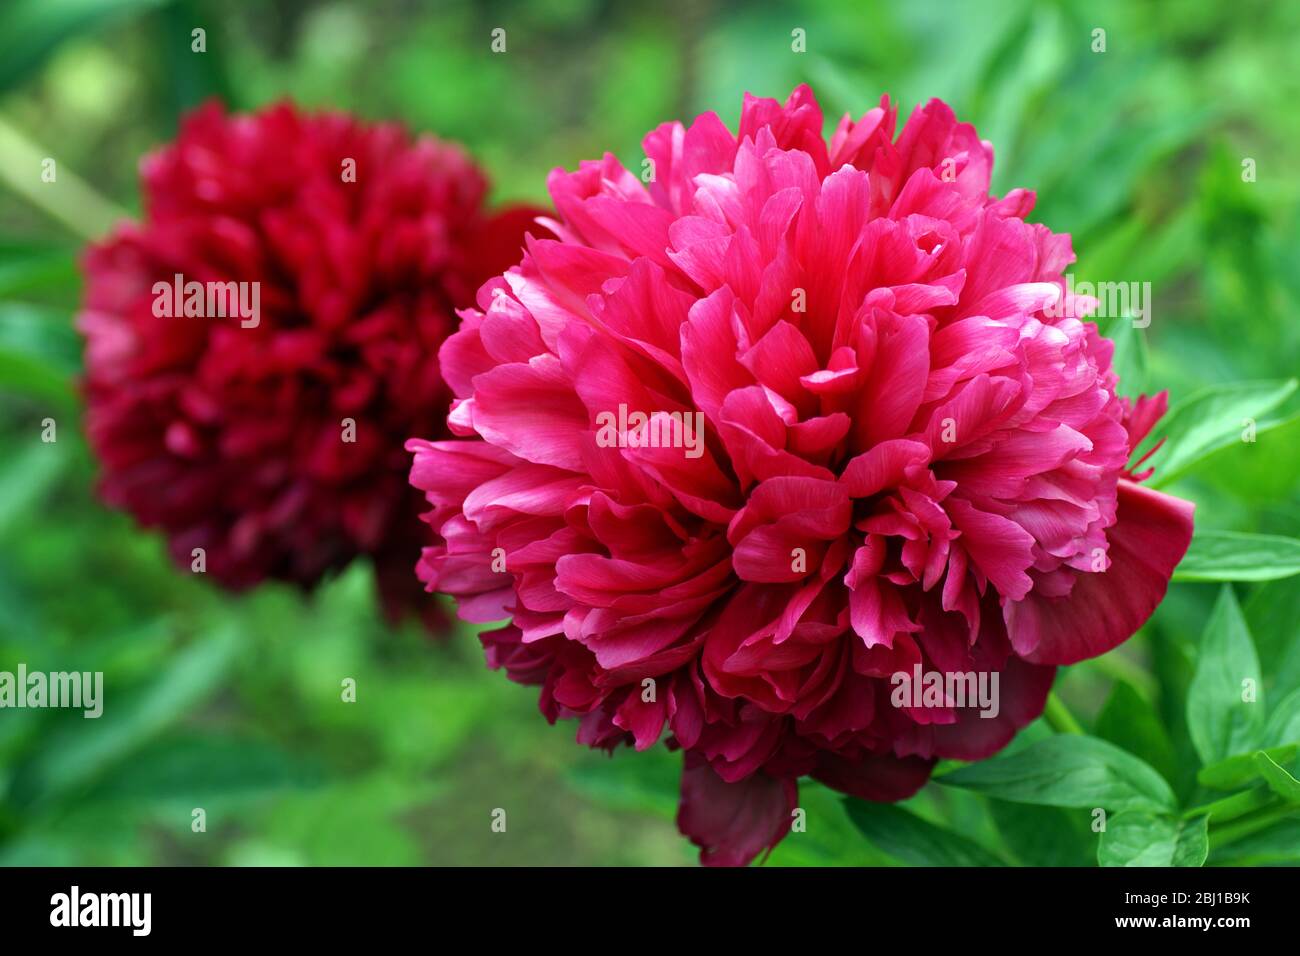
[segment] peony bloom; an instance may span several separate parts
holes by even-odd
[[[432,606],[409,574],[423,538],[411,530],[422,503],[407,484],[402,442],[410,433],[440,433],[450,397],[437,371],[437,348],[455,327],[454,308],[471,303],[477,285],[519,258],[528,209],[488,216],[483,209],[487,181],[459,148],[427,137],[414,141],[397,125],[367,125],[341,114],[304,115],[285,103],[249,116],[228,116],[213,102],[186,117],[177,140],[142,163],[145,221],[123,225],[85,254],[86,293],[78,324],[86,339],[84,387],[89,440],[102,465],[101,493],[107,502],[166,532],[176,562],[196,568],[198,548],[207,573],[233,589],[276,577],[307,587],[360,554],[372,556],[385,605],[391,614],[420,605],[431,619]]]
[[[530,238],[521,264],[487,284],[441,351],[442,372],[456,396],[448,423],[460,440],[412,441],[412,483],[426,493],[439,543],[426,549],[418,571],[430,588],[454,593],[467,620],[511,622],[482,636],[490,665],[538,686],[547,718],[577,717],[581,743],[646,748],[662,738],[685,751],[679,824],[711,864],[743,864],[780,840],[790,826],[801,774],[866,800],[900,800],[923,786],[936,759],[988,757],[1042,711],[1057,666],[1101,654],[1127,639],[1152,614],[1192,536],[1191,504],[1143,488],[1125,463],[1165,408],[1163,395],[1131,405],[1116,395],[1111,343],[1079,317],[1096,305],[1069,292],[1061,271],[1074,259],[1069,238],[1025,221],[1035,198],[1026,190],[990,197],[991,148],[939,100],[915,111],[895,140],[896,109],[885,99],[856,123],[844,118],[827,146],[815,97],[801,86],[785,104],[747,96],[736,135],[713,114],[659,127],[644,139],[648,183],[610,156],[549,177],[558,240]],[[896,675],[996,677],[997,707],[979,708],[972,699],[898,700]]]

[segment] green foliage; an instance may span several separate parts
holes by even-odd
[[[1264,581],[1287,577],[1300,572],[1300,540],[1278,535],[1266,535],[1197,529],[1191,546],[1175,573],[1175,579],[1183,581]]]
[[[1208,855],[1208,818],[1200,817],[1185,821],[1166,815],[1154,815],[1138,812],[1116,814],[1101,837],[1098,850],[1098,863],[1103,866],[1167,866],[1198,867],[1203,865]]]
[[[1176,780],[1176,756],[1167,732],[1154,709],[1128,681],[1116,680],[1111,692],[1097,718],[1096,731],[1099,737],[1126,750],[1144,761],[1170,782]]]
[[[924,866],[1002,866],[1002,861],[979,844],[957,833],[931,823],[901,807],[864,801],[851,798],[846,801],[850,819],[868,840],[905,863]]]
[[[1013,754],[973,764],[942,776],[942,784],[969,788],[1008,801],[1061,807],[1100,808],[1115,812],[1127,810],[1157,811],[1173,809],[1175,798],[1167,782],[1147,764],[1130,754],[1102,740],[1086,736],[1066,734],[1049,738]]]
[[[1211,386],[1195,394],[1184,402],[1174,405],[1149,438],[1135,453],[1139,458],[1150,447],[1161,440],[1165,443],[1148,459],[1147,466],[1156,468],[1153,486],[1167,485],[1201,459],[1218,450],[1239,441],[1247,422],[1257,420],[1280,405],[1296,391],[1296,380],[1248,382]]]
[[[1255,695],[1262,694],[1259,664],[1247,625],[1230,587],[1224,586],[1202,638],[1197,668],[1188,695],[1188,725],[1194,745],[1203,762],[1208,764],[1250,749],[1260,743],[1264,721],[1263,703]]]
[[[1090,828],[1090,815],[1062,808],[1021,804],[997,799],[987,799],[991,815],[995,820],[998,834],[1018,864],[1028,866],[1090,866],[1096,863],[1096,837]]]
[[[4,9],[0,21],[0,90],[7,88],[30,72],[60,44],[115,20],[125,18],[162,5],[167,0],[12,0]]]

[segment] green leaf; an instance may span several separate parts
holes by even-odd
[[[1063,866],[1091,866],[1095,864],[1097,836],[1090,828],[1091,814],[1074,809],[1020,804],[988,798],[988,806],[999,834],[1018,862],[1028,866],[1058,867]]]
[[[176,721],[216,688],[233,660],[241,641],[233,625],[189,646],[175,656],[168,668],[140,692],[119,696],[108,674],[103,687],[102,716],[94,719],[74,718],[70,728],[46,742],[33,763],[21,768],[21,778],[15,781],[14,792],[27,799],[53,796],[89,780]]]
[[[40,399],[68,403],[73,399],[72,380],[79,366],[80,345],[68,316],[60,311],[20,304],[0,303],[0,392],[27,394]]]
[[[79,281],[75,255],[70,249],[60,246],[41,245],[0,237],[0,299],[10,300],[29,293],[49,289],[76,290]]]
[[[438,785],[426,779],[413,780],[399,774],[376,772],[327,787],[288,792],[269,809],[262,831],[274,847],[300,854],[305,864],[319,866],[412,866],[421,862],[420,833],[427,833],[428,803],[438,792]],[[443,830],[442,846],[454,838],[455,834]],[[211,814],[208,821],[210,831],[214,825]]]
[[[1300,804],[1300,782],[1293,777],[1264,751],[1259,751],[1254,756],[1254,760],[1268,786],[1275,793],[1289,803]]]
[[[1231,587],[1224,585],[1202,637],[1195,675],[1188,690],[1187,715],[1189,732],[1194,746],[1205,766],[1258,747],[1262,739],[1265,714],[1259,665],[1251,635]],[[1254,688],[1254,700],[1243,700],[1247,687]]]
[[[670,819],[676,814],[680,797],[681,759],[663,747],[638,753],[621,750],[608,754],[591,754],[567,772],[567,781],[577,791],[596,803],[603,806]]]
[[[1202,768],[1197,775],[1197,781],[1203,786],[1221,791],[1234,790],[1245,785],[1261,776],[1261,770],[1256,761],[1256,754],[1264,753],[1280,763],[1288,763],[1300,750],[1300,746],[1293,744],[1245,754],[1238,754]]]
[[[959,834],[929,822],[898,806],[870,802],[850,797],[845,802],[850,819],[866,838],[889,854],[906,863],[918,866],[1001,866],[1006,864],[982,846]]]
[[[56,488],[61,474],[70,462],[69,444],[65,442],[41,442],[39,423],[33,422],[30,427],[30,444],[20,453],[13,453],[0,467],[0,537],[7,533],[11,525],[25,514],[38,507],[43,499]]]
[[[1300,819],[1284,820],[1269,828],[1245,836],[1224,847],[1215,849],[1211,863],[1218,865],[1250,866],[1300,863]]]
[[[1114,343],[1114,351],[1112,359],[1112,368],[1119,377],[1117,388],[1121,395],[1133,397],[1144,393],[1147,376],[1148,348],[1144,330],[1135,326],[1132,316],[1116,316],[1106,321],[1102,334]]]
[[[1241,439],[1244,419],[1257,420],[1287,399],[1296,390],[1297,382],[1292,379],[1284,381],[1247,382],[1210,386],[1175,406],[1135,454],[1136,459],[1163,437],[1165,444],[1143,465],[1155,467],[1155,474],[1149,483],[1154,486],[1165,486],[1210,453]]]
[[[1169,784],[1146,762],[1103,740],[1081,735],[1059,735],[1030,746],[1011,756],[982,762],[945,774],[942,784],[964,787],[1013,802],[1067,807],[1104,808],[1110,811],[1141,810],[1157,812],[1174,809],[1176,801]]]
[[[258,740],[201,735],[186,735],[159,740],[115,765],[86,796],[86,803],[116,800],[128,801],[134,806],[163,803],[207,807],[215,801],[240,799],[291,789],[314,786],[324,778],[316,764],[272,744]]]
[[[1296,746],[1300,744],[1300,690],[1296,690],[1283,699],[1273,710],[1269,717],[1263,736],[1265,748],[1273,747],[1284,748],[1288,745]],[[1281,762],[1287,763],[1287,759],[1274,757]]]
[[[155,20],[155,48],[160,50],[161,65],[168,79],[167,95],[177,116],[214,96],[234,106],[234,93],[227,79],[227,64],[231,46],[222,35],[214,36],[212,28],[208,28],[207,51],[202,55],[194,55],[190,49],[190,29],[205,22],[203,5],[187,0],[170,0]],[[185,43],[176,43],[174,37],[185,37]]]
[[[1241,504],[1266,506],[1293,498],[1293,490],[1300,481],[1300,456],[1286,454],[1285,449],[1300,446],[1300,413],[1287,414],[1284,409],[1260,419],[1257,423],[1253,442],[1234,441],[1217,450],[1196,465],[1197,482],[1204,481]]]
[[[1189,549],[1173,575],[1174,580],[1194,582],[1219,581],[1264,581],[1285,578],[1300,572],[1300,539],[1276,535],[1197,529]]]
[[[1165,729],[1152,705],[1127,681],[1117,680],[1096,721],[1096,736],[1108,741],[1135,755],[1150,765],[1171,783],[1176,777],[1177,765],[1173,746]]]
[[[764,866],[896,866],[898,861],[863,838],[849,818],[844,794],[810,780],[799,782],[798,807],[805,812],[805,827],[799,831],[791,830],[763,860]]]
[[[1300,691],[1300,575],[1282,580],[1262,583],[1253,587],[1251,598],[1242,608],[1255,643],[1270,691],[1279,698],[1285,698],[1291,693]],[[1283,699],[1283,704],[1270,709],[1274,713],[1287,703]],[[1285,744],[1293,740],[1279,740]]]
[[[1113,815],[1102,834],[1098,849],[1098,863],[1102,866],[1198,867],[1203,865],[1208,855],[1208,818],[1203,816],[1184,821],[1169,816],[1134,812]]]

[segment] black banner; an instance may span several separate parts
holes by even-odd
[[[0,910],[7,939],[76,935],[81,943],[93,940],[223,943],[253,940],[335,943],[398,934],[453,939],[477,925],[494,939],[512,932],[594,946],[599,938],[640,937],[649,945],[670,923],[680,924],[671,932],[720,934],[730,940],[790,933],[857,932],[864,946],[877,931],[913,935],[917,946],[984,940],[994,931],[1011,940],[1030,934],[1042,939],[1123,938],[1182,940],[1194,935],[1224,940],[1259,931],[1276,934],[1294,924],[1295,870],[1284,869],[1165,870],[1149,869],[782,869],[754,867],[742,870],[565,870],[560,873],[518,869],[33,869],[0,871]]]

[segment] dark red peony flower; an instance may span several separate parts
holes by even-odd
[[[425,550],[419,573],[431,588],[454,593],[467,620],[512,622],[483,636],[489,662],[519,682],[539,684],[547,718],[578,717],[580,742],[648,748],[663,736],[686,752],[679,824],[709,863],[744,864],[787,832],[801,774],[867,800],[898,800],[918,790],[937,758],[986,758],[1041,712],[1057,666],[1100,654],[1127,639],[1155,609],[1192,535],[1191,504],[1142,488],[1125,463],[1164,409],[1164,396],[1131,405],[1116,395],[1111,343],[1080,318],[1097,303],[1071,294],[1061,272],[1074,259],[1069,238],[1027,221],[1033,194],[988,195],[992,151],[939,100],[915,111],[895,140],[895,110],[886,99],[855,124],[845,117],[827,146],[815,97],[802,87],[785,104],[747,96],[735,136],[713,114],[659,127],[645,139],[647,183],[610,157],[550,176],[558,240],[532,239],[520,265],[487,284],[441,351],[443,374],[457,396],[448,422],[460,441],[412,441],[412,484],[426,492],[439,542]],[[967,677],[994,688],[989,707],[965,694]]]
[[[471,302],[477,285],[518,259],[524,232],[535,212],[520,208],[489,216],[483,209],[487,180],[460,148],[428,137],[413,141],[397,124],[369,125],[340,114],[305,115],[286,103],[249,116],[228,116],[213,102],[185,118],[178,139],[143,162],[144,223],[123,225],[84,256],[87,288],[78,326],[87,338],[85,386],[88,437],[102,465],[101,495],[145,524],[165,530],[176,561],[194,567],[199,549],[207,572],[232,589],[276,577],[309,586],[361,553],[373,558],[385,606],[393,615],[410,606],[434,613],[410,575],[423,539],[411,530],[421,502],[406,483],[405,436],[442,431],[449,396],[437,370],[437,348],[455,325],[454,308]]]

